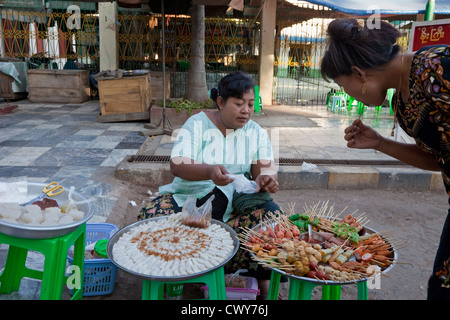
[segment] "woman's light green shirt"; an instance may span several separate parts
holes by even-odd
[[[229,131],[225,137],[203,111],[190,117],[177,134],[170,158],[184,157],[192,159],[196,162],[200,163],[224,165],[227,171],[232,174],[243,174],[251,171],[251,165],[258,160],[274,160],[271,142],[266,131],[251,119],[243,128]],[[175,176],[172,183],[160,187],[158,191],[162,194],[172,193],[175,201],[181,208],[188,196],[195,196],[199,199],[205,196],[216,187],[212,180],[196,181],[188,181]],[[223,186],[216,186],[228,197],[228,205],[223,220],[227,221],[232,211],[232,200],[235,189],[233,183]]]

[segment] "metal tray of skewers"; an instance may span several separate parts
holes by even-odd
[[[305,209],[303,214],[293,213],[276,216],[274,215],[267,220],[250,229],[243,229],[240,233],[241,247],[250,252],[252,259],[265,267],[289,277],[322,284],[339,285],[366,281],[371,277],[386,275],[398,261],[398,253],[391,240],[386,236],[391,233],[382,234],[371,228],[366,226],[368,219],[364,215],[347,214],[340,218],[345,209],[338,214],[334,213],[334,206],[328,207],[327,203],[318,204]]]
[[[226,264],[236,253],[239,247],[239,239],[235,231],[230,226],[211,218],[209,228],[180,228],[181,213],[166,216],[156,217],[136,222],[121,229],[112,236],[107,245],[108,256],[115,265],[124,271],[141,278],[153,281],[163,281],[172,282],[193,279],[218,269]],[[209,238],[205,238],[206,250],[201,250],[194,247],[194,242],[203,240],[203,232],[206,232]],[[193,259],[185,259],[193,250],[199,253]],[[219,250],[215,257],[207,252],[207,250]],[[224,241],[214,242],[222,236]],[[188,264],[187,260],[190,260],[195,267]],[[223,244],[221,248],[216,247],[219,243]],[[165,248],[170,249],[170,255]],[[164,260],[161,262],[154,262],[158,260]],[[173,272],[167,273],[173,268]],[[175,232],[171,234],[172,228]],[[204,259],[209,260],[207,264]],[[217,256],[221,257],[217,261]]]

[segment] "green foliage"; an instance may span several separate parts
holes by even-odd
[[[183,110],[187,110],[188,114],[191,114],[193,109],[212,109],[216,108],[215,103],[211,100],[209,99],[202,102],[196,102],[190,99],[185,99],[181,98],[183,99],[174,99],[166,100],[166,108],[175,108],[178,113],[179,111],[179,113]],[[162,100],[158,102],[158,104],[161,108],[163,105]]]

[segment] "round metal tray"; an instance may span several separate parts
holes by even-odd
[[[82,224],[89,220],[93,215],[93,208],[91,202],[81,204],[77,205],[79,210],[85,213],[84,218],[69,224],[53,226],[31,226],[7,222],[0,219],[0,233],[6,234],[15,237],[31,239],[43,239],[56,237],[65,235],[77,229]],[[47,184],[28,182],[28,197],[31,199],[41,194],[43,189]],[[57,201],[60,207],[68,198],[69,189],[65,189],[62,193],[50,198]],[[73,197],[74,201],[84,201],[88,199],[85,196],[77,192],[73,192]]]
[[[212,219],[212,224],[218,224],[229,232],[232,239],[234,247],[233,251],[226,260],[221,263],[213,268],[207,269],[201,272],[187,275],[170,277],[160,276],[154,276],[140,273],[130,270],[116,262],[112,253],[113,247],[123,234],[127,233],[134,228],[142,224],[148,223],[150,221],[156,221],[160,219],[168,219],[164,216],[162,217],[156,217],[136,222],[121,229],[114,234],[108,242],[107,249],[108,257],[116,266],[124,271],[139,277],[142,278],[153,281],[158,281],[171,282],[187,280],[199,277],[209,272],[216,270],[226,264],[236,253],[239,247],[239,240],[235,231],[229,226],[219,221]]]
[[[344,281],[320,280],[307,277],[299,276],[294,275],[281,270],[274,267],[269,267],[269,269],[286,276],[290,278],[302,280],[311,282],[319,284],[336,285],[352,284],[368,280],[368,277],[366,278]],[[391,270],[394,266],[398,259],[397,250],[391,244],[393,252],[389,258],[393,259],[391,265],[385,269],[380,272],[383,274],[385,274]],[[373,233],[379,233],[373,229],[366,227],[365,226],[360,235],[372,234]],[[254,231],[258,232],[262,225],[258,225],[253,228]],[[255,256],[254,253],[251,253],[252,256]],[[319,265],[323,263],[319,263]]]
[[[123,72],[123,76],[133,76],[144,75],[149,73],[149,71],[144,69],[139,69],[141,70],[127,70]]]

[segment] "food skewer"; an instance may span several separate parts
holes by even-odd
[[[294,210],[295,203],[290,203],[288,209],[288,214],[277,215],[272,213],[264,220],[260,220],[260,230],[256,231],[247,227],[242,228],[242,241],[244,249],[254,255],[254,259],[260,264],[278,269],[284,272],[296,275],[297,268],[294,264],[285,262],[288,255],[287,247],[283,247],[285,243],[291,241],[300,241],[291,235],[286,237],[293,225],[290,216],[296,214]],[[390,237],[396,230],[389,230],[382,233],[376,232],[364,235],[359,238],[357,236],[355,243],[350,243],[349,237],[342,239],[345,240],[336,247],[336,254],[334,258],[341,257],[338,264],[334,265],[336,272],[340,272],[342,263],[342,272],[347,272],[348,276],[339,281],[344,282],[354,281],[368,277],[367,270],[368,264],[363,264],[359,265],[353,264],[344,265],[349,258],[341,255],[352,255],[358,245],[365,246],[373,252],[371,263],[379,265],[382,270],[393,263],[397,263],[397,259],[389,256],[395,250],[394,245],[398,249],[399,242],[390,240]],[[346,215],[344,219],[337,220],[346,212],[347,206],[339,212],[327,202],[318,202],[311,206],[305,205],[302,215],[306,215],[310,217],[305,223],[305,228],[307,225],[307,233],[311,235],[311,224],[315,218],[319,218],[318,223],[315,221],[315,231],[323,231],[331,233],[338,237],[335,233],[335,229],[330,226],[335,221],[350,221],[356,221],[360,227],[364,228],[370,220],[364,213],[358,213],[358,210]],[[255,237],[263,242],[269,241],[274,250],[269,250],[262,248],[263,244],[259,245],[260,253],[258,256],[254,249],[253,245],[247,242],[251,237]],[[312,274],[311,278],[325,282],[326,280]],[[274,231],[268,236],[269,230]],[[262,228],[265,232],[259,232]],[[381,272],[380,275],[386,275]]]

